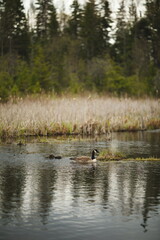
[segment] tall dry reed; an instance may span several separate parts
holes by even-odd
[[[155,99],[143,99],[137,100],[128,98],[100,97],[67,97],[55,98],[43,96],[44,97],[34,98],[30,97],[23,99],[17,99],[4,104],[0,103],[0,136],[5,137],[31,135],[44,135],[67,134],[85,134],[89,135],[94,134],[101,134],[110,131],[128,131],[160,128],[160,101]]]

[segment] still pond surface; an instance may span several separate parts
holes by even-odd
[[[75,164],[70,159],[70,157],[89,154],[95,146],[99,151],[106,149],[117,150],[125,153],[129,156],[134,157],[151,156],[160,157],[160,131],[147,131],[149,132],[127,133],[118,133],[112,135],[112,140],[107,142],[105,138],[91,139],[49,139],[48,143],[28,143],[21,147],[16,144],[0,144],[0,239],[4,240],[17,239],[15,240],[49,239],[80,240],[84,239],[89,240],[102,240],[111,239],[116,240],[133,239],[141,240],[145,239],[160,240],[160,161],[151,162],[143,161],[138,162],[132,161],[126,162],[122,161],[116,162],[98,162],[96,166]],[[63,156],[61,160],[57,159],[49,159],[45,157],[52,153]]]

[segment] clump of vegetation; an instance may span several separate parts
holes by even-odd
[[[97,158],[98,160],[105,161],[113,161],[111,160],[115,161],[122,160],[126,159],[126,155],[124,153],[118,152],[114,152],[110,150],[102,150],[104,151],[100,152],[99,156]]]
[[[133,158],[127,157],[124,153],[115,151],[107,150],[103,150],[103,152],[102,150],[97,158],[100,161],[117,161],[121,160],[130,161],[160,161],[160,158],[154,157],[139,157]]]
[[[160,161],[160,158],[154,157],[144,157],[146,158],[142,157],[138,157],[140,158],[131,158],[125,159],[129,161],[129,160],[140,161]]]

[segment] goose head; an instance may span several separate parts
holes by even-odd
[[[95,148],[92,152],[92,158],[91,156],[92,161],[96,161],[95,154],[98,154],[100,152],[96,149]]]

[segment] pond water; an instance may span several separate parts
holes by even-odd
[[[119,240],[123,239],[158,240],[160,235],[160,161],[151,162],[143,161],[136,162],[132,161],[127,162],[123,161],[115,162],[98,162],[96,166],[89,165],[74,164],[70,157],[81,155],[89,155],[92,149],[96,147],[100,151],[106,149],[117,150],[125,153],[131,157],[153,156],[160,157],[160,131],[146,131],[148,132],[128,133],[118,133],[112,134],[112,139],[108,142],[105,137],[94,139],[80,139],[76,138],[56,139],[50,138],[47,143],[26,142],[26,145],[20,147],[16,144],[0,144],[0,239],[7,240],[13,239],[20,240],[44,239],[89,240],[103,240],[110,239]],[[62,156],[62,159],[49,159],[45,157],[52,153]]]

